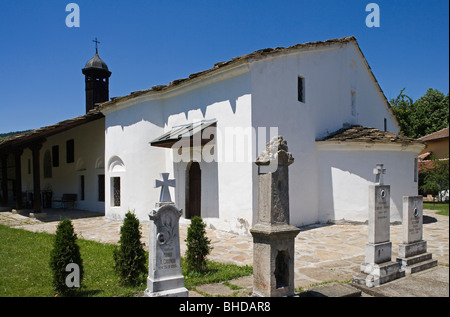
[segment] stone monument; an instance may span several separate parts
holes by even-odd
[[[360,284],[364,284],[368,287],[378,286],[403,276],[405,275],[404,271],[401,271],[398,263],[391,261],[392,249],[392,244],[390,241],[390,185],[383,184],[383,174],[387,171],[383,168],[383,164],[377,164],[377,167],[373,171],[376,176],[376,185],[369,185],[369,207],[368,228],[369,234],[368,241],[365,252],[365,261],[360,268],[363,275],[354,278],[354,282]]]
[[[402,221],[403,225],[403,244],[399,244],[399,249],[397,261],[400,263],[402,269],[408,274],[414,273],[433,267],[437,265],[437,260],[432,260],[432,254],[427,252],[427,242],[423,240],[423,196],[403,196],[403,217]]]
[[[294,162],[292,155],[288,151],[287,143],[280,135],[272,139],[267,145],[266,150],[259,155],[256,161],[258,168],[258,212],[256,224],[250,231],[253,237],[253,296],[277,297],[294,295],[294,274],[295,238],[301,230],[289,224],[289,189],[288,166]]]
[[[155,180],[155,187],[161,187],[160,202],[156,203],[155,209],[149,213],[150,222],[149,243],[149,274],[147,280],[147,288],[144,293],[144,297],[188,297],[188,291],[184,286],[184,278],[182,274],[181,265],[179,234],[179,219],[183,211],[178,209],[171,200],[168,186],[175,187],[175,180],[168,180],[169,173],[161,173],[163,181]]]

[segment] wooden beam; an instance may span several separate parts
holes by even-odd
[[[2,200],[0,201],[0,205],[5,206],[9,205],[8,204],[8,200],[7,177],[7,154],[2,154],[0,158],[1,170],[2,170],[1,179],[2,196]]]
[[[29,147],[32,152],[32,156],[33,164],[32,162],[33,170],[33,209],[35,213],[41,212],[41,201],[40,178],[40,150],[42,147],[43,141],[39,142],[32,143]]]
[[[23,207],[22,190],[21,168],[21,156],[23,152],[23,148],[15,148],[13,151],[14,155],[15,165],[15,185],[14,190],[16,201],[16,209],[19,210]]]

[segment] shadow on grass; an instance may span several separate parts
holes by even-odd
[[[64,293],[65,294],[57,294],[56,297],[89,297],[100,296],[98,295],[102,293],[105,291],[101,290],[92,290],[86,289],[83,287],[79,288],[81,289],[76,289],[72,291]]]

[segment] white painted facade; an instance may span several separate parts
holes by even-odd
[[[420,150],[416,147],[386,146],[345,145],[339,146],[315,141],[347,125],[356,124],[398,133],[399,129],[386,100],[355,41],[330,45],[318,45],[240,61],[207,73],[163,90],[154,90],[105,103],[100,107],[105,117],[105,216],[114,219],[122,219],[128,210],[134,211],[141,220],[148,220],[148,214],[158,200],[160,189],[154,188],[154,179],[160,179],[161,172],[168,172],[177,182],[176,189],[170,189],[172,197],[179,208],[185,209],[187,170],[189,160],[178,162],[179,155],[175,150],[151,146],[150,142],[176,126],[207,120],[217,119],[215,142],[202,147],[193,147],[193,153],[211,153],[214,146],[215,160],[200,160],[202,189],[201,194],[201,215],[211,227],[247,235],[257,212],[257,167],[253,162],[268,140],[270,128],[274,126],[287,142],[295,161],[290,167],[290,223],[297,226],[340,219],[367,221],[368,185],[375,180],[371,172],[376,163],[384,163],[387,170],[386,183],[391,182],[392,220],[400,219],[402,195],[417,195],[417,184],[413,178],[414,160]],[[115,177],[120,177],[120,204],[115,206],[113,190]],[[298,77],[304,80],[304,101],[298,101]],[[237,141],[229,137],[234,133],[238,134]],[[262,137],[263,130],[257,128],[266,128],[266,136]]]
[[[99,200],[99,182],[98,175],[104,175],[104,146],[105,142],[104,133],[104,117],[97,120],[83,124],[66,131],[47,137],[40,150],[40,182],[41,192],[48,191],[52,191],[52,200],[57,200],[62,198],[63,194],[76,194],[78,197],[74,208],[79,209],[103,213],[105,206],[104,201]],[[33,193],[33,164],[32,152],[29,148],[25,148],[21,157],[22,192],[29,193]],[[66,155],[66,145],[68,140],[73,140],[74,144],[74,161],[70,163],[67,162]],[[54,157],[52,151],[52,146],[58,146],[59,151],[59,163],[57,167],[53,166]],[[51,175],[45,172],[45,161],[50,159]],[[53,202],[51,207],[58,208],[63,207],[61,203]],[[82,196],[82,176],[84,176],[84,200]]]
[[[369,197],[368,186],[374,184],[375,177],[370,166],[374,167],[379,163],[383,163],[387,173],[383,176],[384,184],[391,185],[391,199],[390,203],[391,213],[391,222],[402,222],[403,196],[417,195],[418,183],[417,168],[413,167],[416,162],[417,152],[423,147],[419,145],[406,147],[400,145],[352,143],[342,144],[331,142],[324,142],[317,145],[318,163],[320,167],[318,172],[319,192],[318,221],[325,222],[332,220],[347,220],[365,222],[368,218],[368,202]]]

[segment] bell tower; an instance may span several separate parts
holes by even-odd
[[[98,43],[101,43],[96,39],[92,41],[96,43],[96,51],[95,56],[86,63],[85,68],[82,69],[82,72],[85,76],[86,107],[86,113],[95,108],[95,104],[98,103],[104,102],[109,100],[109,78],[111,74],[105,62],[101,60],[98,54]]]

